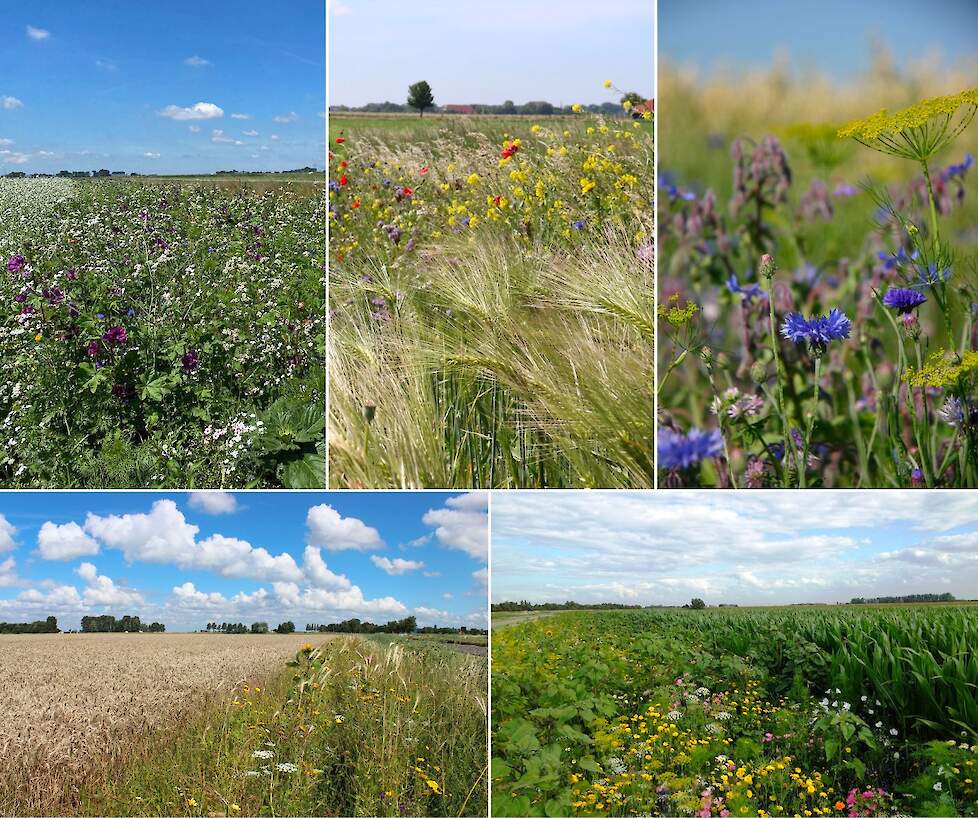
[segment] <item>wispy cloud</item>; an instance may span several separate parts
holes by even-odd
[[[29,38],[35,41],[42,41],[48,39],[51,31],[28,24],[26,27],[26,33]]]
[[[211,142],[218,144],[224,144],[243,145],[243,142],[227,135],[225,133],[222,129],[213,129],[211,136]]]
[[[208,60],[196,55],[194,55],[187,58],[182,62],[189,67],[200,68],[210,66],[212,63]]]
[[[23,102],[19,99],[13,96],[5,95],[0,95],[0,107],[7,110],[11,110],[23,107]]]
[[[144,158],[154,159],[158,159],[161,157],[161,153],[148,151],[143,154]]]
[[[298,114],[294,111],[291,111],[286,114],[277,115],[273,119],[274,122],[282,124],[286,124],[296,122],[299,118]]]
[[[110,61],[101,59],[96,59],[95,62],[96,67],[104,71],[111,72],[116,71],[118,66],[114,63]]]
[[[245,113],[232,113],[230,116],[231,119],[240,120],[249,120],[253,117],[249,114]]]

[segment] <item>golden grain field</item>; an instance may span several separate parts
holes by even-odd
[[[291,635],[127,634],[57,634],[0,636],[0,699],[3,703],[3,718],[0,722],[0,814],[21,813],[26,805],[42,808],[28,812],[41,815],[45,804],[73,802],[80,781],[96,774],[105,774],[132,756],[141,736],[149,730],[191,715],[244,681],[260,684],[278,672],[310,636],[299,633]],[[329,637],[316,634],[317,642]]]

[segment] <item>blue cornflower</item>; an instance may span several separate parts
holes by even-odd
[[[849,337],[851,322],[839,309],[834,308],[825,316],[806,319],[799,313],[790,313],[786,315],[781,329],[782,336],[798,345],[807,342],[813,355],[819,356],[825,352],[829,343],[834,340],[842,340]]]
[[[703,460],[720,456],[723,450],[723,439],[719,430],[702,431],[696,427],[692,427],[686,435],[667,428],[660,428],[658,434],[658,461],[660,466],[670,470],[686,469],[697,464]]]
[[[972,399],[967,398],[963,401],[955,396],[951,396],[945,402],[938,414],[945,422],[954,427],[971,426],[978,424],[978,406]]]
[[[964,177],[969,169],[974,163],[974,158],[972,154],[968,153],[965,158],[961,163],[949,166],[946,171],[948,179],[958,176]]]
[[[740,294],[743,300],[751,301],[755,298],[759,298],[763,300],[767,298],[767,294],[763,291],[758,283],[742,286],[740,284],[736,273],[732,273],[726,282],[727,289],[734,294]]]
[[[925,295],[915,290],[902,288],[890,288],[884,296],[882,300],[884,306],[896,309],[900,314],[907,314],[928,300]]]
[[[838,184],[832,193],[837,197],[850,197],[858,193],[858,189],[851,185],[843,182]]]
[[[935,263],[930,263],[927,268],[919,270],[919,278],[917,286],[931,286],[948,281],[952,274],[951,267],[946,267],[940,271]]]
[[[328,187],[329,191],[334,192],[339,192],[341,189],[341,187],[337,181],[330,179],[328,183]]]
[[[586,221],[582,219],[572,222],[572,228],[578,231],[582,231],[586,226]]]
[[[916,250],[909,256],[903,247],[900,247],[896,254],[891,255],[884,252],[878,252],[878,257],[883,263],[884,270],[891,271],[898,268],[902,265],[916,259],[918,254]]]

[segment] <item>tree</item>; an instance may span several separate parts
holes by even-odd
[[[409,94],[407,102],[408,106],[419,111],[419,117],[423,117],[423,110],[434,107],[434,100],[430,86],[426,81],[419,81],[409,86]]]
[[[706,604],[702,599],[698,598],[694,598],[691,600],[690,607],[693,609],[700,610],[706,608]]]
[[[293,622],[287,621],[288,622],[280,623],[275,629],[276,633],[284,634],[295,633],[295,626]]]
[[[251,632],[254,634],[267,634],[269,631],[269,627],[267,622],[256,622],[251,625]]]

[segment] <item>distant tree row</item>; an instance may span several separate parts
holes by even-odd
[[[248,626],[243,623],[209,622],[206,626],[206,632],[237,634],[266,634],[270,632],[269,624],[266,622],[255,622]],[[287,633],[293,633],[295,630],[295,625],[290,621],[281,623],[275,627],[274,632],[282,634]]]
[[[56,617],[50,616],[44,620],[40,620],[28,623],[12,623],[0,622],[0,634],[49,633],[59,633],[60,630],[58,626]]]
[[[124,632],[128,633],[149,632],[165,632],[165,625],[158,622],[147,624],[142,623],[139,616],[124,615],[120,620],[112,615],[100,615],[98,616],[83,616],[81,620],[81,633],[102,633],[111,632],[115,633]]]
[[[28,174],[22,171],[12,171],[5,174],[5,178],[15,179],[32,178],[95,178],[118,177],[137,177],[145,175],[137,172],[113,171],[105,169],[88,171],[75,171],[61,170],[55,174],[49,173],[34,173]],[[217,171],[212,175],[219,176],[233,175],[240,176],[283,174],[312,174],[323,172],[315,167],[307,166],[302,168],[279,171],[255,171],[221,170]]]
[[[584,604],[573,601],[567,601],[563,603],[533,603],[523,600],[518,602],[510,601],[492,604],[491,608],[492,612],[504,612],[527,611],[575,610],[586,609],[590,610],[601,609],[639,609],[644,606],[636,604],[612,603],[598,603]]]
[[[572,115],[571,105],[559,106],[546,101],[531,101],[518,105],[510,99],[501,104],[483,104],[434,106],[430,110],[434,113],[465,113],[469,111],[459,109],[471,109],[471,113],[478,114],[542,116],[563,115]],[[413,113],[419,110],[408,104],[402,104],[387,101],[379,103],[371,103],[358,107],[335,105],[330,107],[330,113],[352,112],[357,113]],[[620,103],[606,102],[600,104],[583,105],[582,109],[587,112],[609,116],[627,116]]]
[[[403,619],[390,621],[382,625],[354,618],[335,623],[325,624],[306,623],[305,632],[356,633],[414,633],[417,629],[416,617],[409,616]]]
[[[851,600],[849,604],[857,605],[868,604],[905,603],[950,602],[955,601],[956,598],[950,593],[944,593],[940,594],[914,594],[899,596],[888,596],[872,598],[866,598],[858,597]]]

